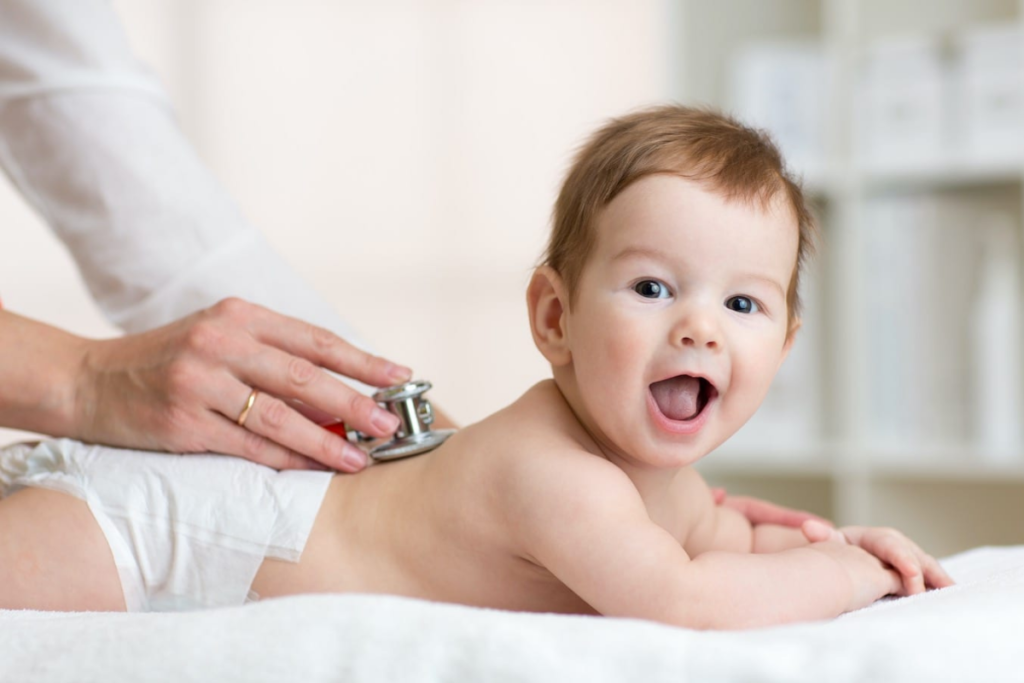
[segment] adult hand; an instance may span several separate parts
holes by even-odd
[[[784,507],[757,498],[740,496],[728,496],[724,488],[711,488],[712,494],[717,505],[723,505],[735,509],[746,517],[752,525],[765,524],[773,524],[796,528],[801,528],[805,521],[812,520],[825,524],[830,527],[834,526],[831,522],[811,513]]]
[[[362,394],[326,373],[326,369],[373,386],[387,386],[409,380],[412,370],[364,352],[326,330],[239,299],[228,299],[171,324],[144,333],[108,340],[86,341],[76,388],[75,437],[90,442],[172,452],[217,452],[238,456],[276,468],[332,468],[354,473],[366,465],[366,456],[360,449],[305,417],[316,412],[335,416],[357,430],[376,437],[387,437],[397,429],[399,420]]]

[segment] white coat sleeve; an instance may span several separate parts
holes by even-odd
[[[228,195],[202,163],[178,127],[163,88],[135,59],[111,7],[103,0],[0,0],[0,166],[70,250],[90,291],[107,318],[129,333],[159,326],[229,296],[237,296],[331,329],[353,343],[353,333],[321,296],[311,289],[272,249],[263,235],[245,220]]]

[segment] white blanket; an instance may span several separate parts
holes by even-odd
[[[5,681],[272,681],[343,681],[366,683],[384,681],[712,681],[840,683],[847,681],[1024,681],[1024,546],[1008,548],[981,548],[943,561],[959,585],[911,598],[886,601],[833,621],[738,632],[697,632],[635,620],[503,612],[383,596],[355,595],[301,596],[202,612],[159,614],[82,614],[0,611],[0,680]]]

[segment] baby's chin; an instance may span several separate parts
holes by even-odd
[[[650,403],[633,410],[611,399],[607,403],[595,400],[593,395],[584,398],[582,389],[573,381],[560,381],[556,374],[556,383],[579,423],[595,443],[598,453],[613,463],[646,469],[672,470],[692,465],[709,453],[723,440],[715,437],[718,420],[717,399],[703,411],[703,424],[698,433],[681,435],[656,424],[650,412]],[[648,391],[644,400],[651,401]],[[709,436],[713,443],[709,445]]]
[[[667,439],[648,428],[641,430],[628,430],[624,427],[607,432],[596,438],[604,456],[613,462],[647,470],[663,470],[669,473],[678,469],[691,466],[710,453],[718,444],[710,445],[702,438],[689,440],[686,444],[677,440]]]

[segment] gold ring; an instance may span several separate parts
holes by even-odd
[[[245,406],[238,418],[236,422],[240,427],[244,427],[245,423],[254,404],[258,393],[258,390],[254,388],[249,395]]]

